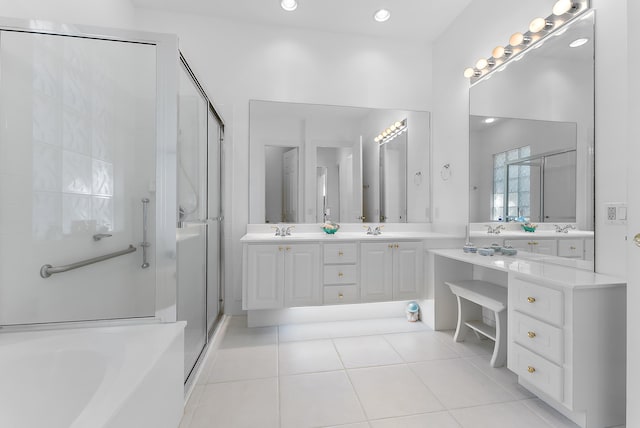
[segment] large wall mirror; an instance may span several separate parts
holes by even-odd
[[[594,231],[594,14],[589,13],[551,35],[512,60],[501,70],[494,71],[487,79],[480,81],[470,88],[470,223],[482,222],[523,220],[535,223],[575,223],[580,230]]]
[[[327,220],[344,223],[365,222],[379,223],[430,222],[430,114],[426,112],[403,110],[391,110],[251,100],[250,105],[250,138],[249,217],[251,223],[321,223]]]

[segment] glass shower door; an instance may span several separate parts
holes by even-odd
[[[155,223],[152,215],[148,229],[151,248],[148,268],[142,269],[142,252],[138,244],[142,241],[142,199],[149,199],[149,212],[155,212],[156,140],[156,48],[152,45],[49,34],[0,31],[0,216],[0,325],[28,324],[141,317],[153,317],[155,313]],[[131,244],[138,251],[45,278],[39,273],[43,265],[62,266],[127,249]]]
[[[187,321],[185,332],[185,380],[187,380],[198,360],[207,342],[207,320],[206,309],[207,265],[207,140],[208,136],[207,121],[208,103],[183,65],[180,69],[178,107],[177,178],[178,202],[177,251],[178,300],[177,319]]]

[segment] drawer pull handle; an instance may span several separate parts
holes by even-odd
[[[339,272],[338,275],[338,277],[342,277],[345,275],[341,272]]]
[[[388,244],[388,248],[393,248],[393,244]]]
[[[399,244],[395,244],[394,247],[394,248],[398,249],[396,248],[399,248]]]
[[[291,249],[291,247],[286,247],[286,251],[290,251]]]
[[[345,254],[341,251],[339,251],[338,254],[338,256],[342,256]]]
[[[283,249],[283,247],[279,246],[278,249],[280,251],[284,250]]]
[[[530,331],[527,333],[528,337],[532,339],[536,337],[536,333],[532,331]]]
[[[339,293],[338,296],[339,299],[343,299],[344,296],[343,293]]]
[[[575,250],[578,249],[574,246],[571,246],[570,248],[571,250]]]
[[[535,303],[536,301],[537,300],[533,297],[527,297],[527,301],[530,303]]]
[[[529,373],[533,373],[537,370],[534,367],[530,366],[528,366],[527,370]]]

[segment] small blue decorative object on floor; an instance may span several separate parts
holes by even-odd
[[[420,316],[420,308],[417,302],[413,301],[408,303],[406,310],[407,319],[411,322],[415,322],[419,320]]]

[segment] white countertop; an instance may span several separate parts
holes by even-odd
[[[365,224],[361,223],[343,223],[338,231],[332,235],[324,233],[321,228],[321,224],[315,223],[309,223],[299,224],[281,224],[277,226],[291,226],[291,236],[275,236],[275,224],[248,224],[247,233],[241,238],[241,242],[246,243],[316,242],[323,243],[351,241],[389,241],[441,240],[454,239],[465,240],[464,226],[435,226],[429,223],[386,223],[382,224],[376,223]],[[365,230],[369,227],[374,228],[379,225],[382,229],[381,235],[367,235]]]
[[[485,231],[471,231],[469,235],[471,239],[487,238],[488,239],[568,239],[576,238],[574,239],[594,238],[594,231],[576,230],[571,230],[566,233],[560,232],[556,232],[553,230],[537,230],[533,232],[517,231],[505,230],[507,231],[502,231],[498,234],[490,234]]]
[[[241,238],[241,242],[252,243],[310,242],[321,242],[325,243],[349,241],[386,241],[390,240],[399,241],[427,240],[442,239],[463,239],[460,235],[420,231],[412,232],[388,232],[384,231],[379,235],[367,235],[365,231],[359,232],[343,232],[339,231],[332,235],[327,234],[323,232],[307,232],[297,233],[294,230],[290,236],[275,236],[273,232],[267,233],[248,233]]]
[[[433,249],[428,252],[436,255],[488,268],[510,273],[516,273],[522,276],[541,279],[549,283],[562,287],[567,287],[575,289],[626,286],[626,280],[617,277],[595,273],[590,271],[560,264],[558,263],[570,263],[571,260],[562,259],[558,257],[546,256],[524,252],[519,252],[517,256],[496,255],[492,256],[482,256],[476,253],[466,253],[461,249]]]

